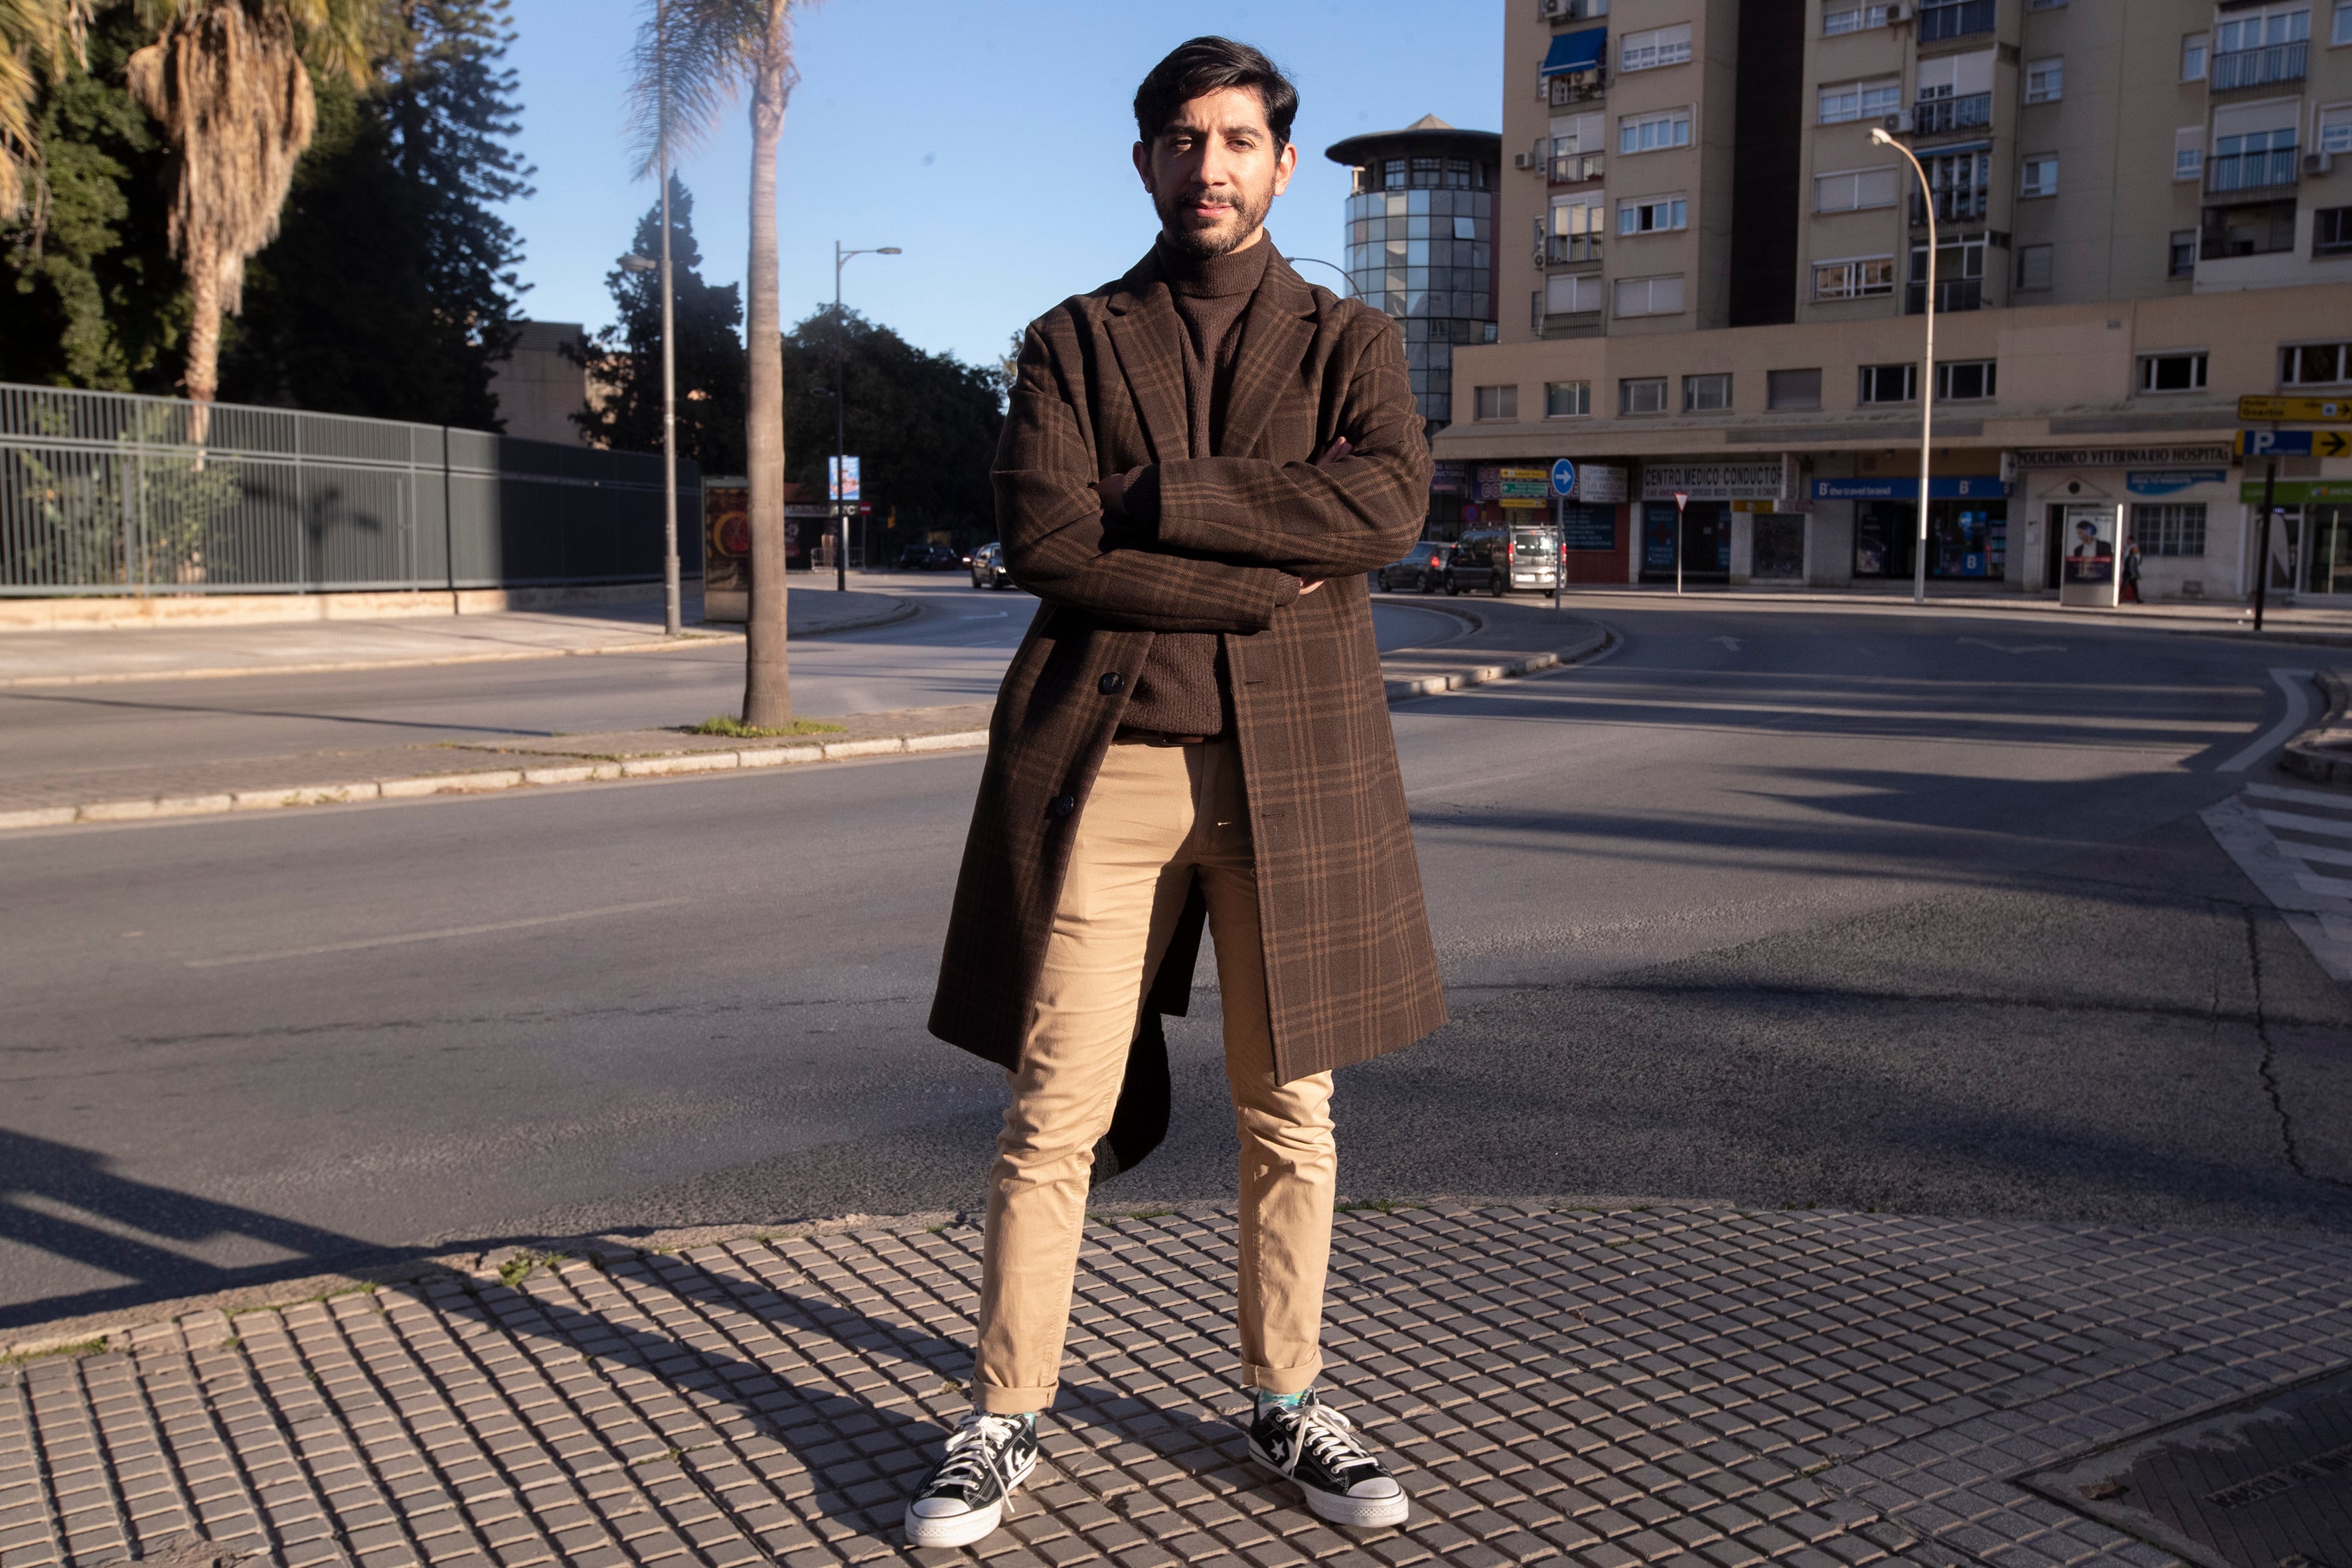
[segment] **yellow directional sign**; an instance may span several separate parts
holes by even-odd
[[[2265,396],[2251,395],[2239,398],[2237,417],[2247,423],[2270,422],[2312,423],[2333,422],[2352,423],[2352,397]]]
[[[2305,456],[2339,458],[2352,457],[2352,431],[2334,430],[2241,430],[2236,440],[2236,455],[2241,458]]]

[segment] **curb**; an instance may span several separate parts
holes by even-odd
[[[1581,662],[1614,645],[1616,636],[1606,627],[1595,626],[1587,640],[1569,649],[1538,653],[1433,675],[1386,680],[1384,685],[1386,700],[1391,703],[1526,676]]]
[[[2279,763],[2287,771],[2322,784],[2352,784],[2352,721],[2347,721],[2347,710],[2352,710],[2352,684],[2348,686],[2344,670],[2327,669],[2316,672],[2315,679],[2326,700],[2326,710],[2319,721],[2287,742]]]
[[[0,679],[0,689],[170,680],[379,670],[599,656],[670,652],[694,647],[742,643],[744,631],[688,631],[676,639],[666,637],[587,648],[525,649],[396,658],[56,676],[34,676]],[[787,636],[793,640],[820,637],[891,624],[919,614],[919,607],[912,599],[900,599],[890,611]]]

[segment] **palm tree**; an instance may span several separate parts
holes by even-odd
[[[753,138],[746,323],[749,365],[747,437],[752,570],[743,722],[757,728],[782,728],[793,722],[787,654],[781,316],[775,205],[777,154],[789,95],[798,78],[792,60],[791,0],[648,0],[635,53],[633,100],[644,175],[708,136],[722,109],[748,85]]]
[[[40,163],[40,144],[34,121],[37,96],[42,79],[61,78],[68,64],[85,65],[84,42],[92,0],[0,0],[0,225],[15,221],[23,214]]]
[[[162,126],[173,149],[168,237],[188,279],[192,309],[183,386],[197,406],[191,420],[190,439],[201,445],[208,429],[208,405],[216,392],[222,313],[241,311],[245,264],[274,237],[295,166],[313,133],[315,106],[306,52],[322,68],[367,80],[371,48],[390,21],[383,0],[140,0],[143,18],[160,29],[156,41],[132,53],[126,65],[126,83],[134,99]]]

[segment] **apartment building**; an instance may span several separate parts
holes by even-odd
[[[2256,582],[2254,512],[2263,474],[2234,456],[2240,394],[2352,392],[2352,0],[1507,0],[1503,156],[1496,203],[1498,339],[1454,353],[1455,422],[1433,438],[1441,466],[1431,525],[1442,536],[1498,506],[1552,506],[1567,527],[1572,582],[1671,579],[1678,563],[1673,494],[1687,495],[1678,563],[1690,580],[1843,584],[1913,575],[1923,395],[1935,405],[1927,574],[2039,593],[2054,586],[2069,506],[2116,507],[2143,550],[2147,596],[2244,598]],[[2352,460],[2284,458],[2268,570],[2273,592],[2352,596]],[[1593,482],[1567,502],[1530,500],[1528,479],[1566,456]],[[1935,238],[1936,364],[1921,364],[1931,216]],[[1901,153],[1872,139],[1878,128],[1917,157],[1930,193]]]

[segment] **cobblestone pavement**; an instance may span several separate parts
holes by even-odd
[[[1416,1511],[1404,1530],[1346,1535],[1320,1524],[1248,1466],[1230,1339],[1231,1216],[1210,1210],[1102,1220],[1088,1228],[1066,1382],[1039,1470],[1007,1527],[976,1551],[993,1568],[1093,1563],[1671,1564],[1678,1568],[2165,1564],[2168,1555],[2021,1489],[2022,1472],[2352,1360],[2352,1238],[2136,1234],[2051,1225],[1693,1208],[1564,1209],[1357,1210],[1341,1215],[1328,1320],[1328,1387],[1401,1464]],[[964,1400],[980,1237],[961,1225],[632,1253],[446,1276],[231,1318],[204,1313],[127,1332],[123,1350],[34,1360],[0,1373],[0,1567],[135,1560],[363,1563],[854,1563],[908,1559],[896,1539],[904,1496]]]

